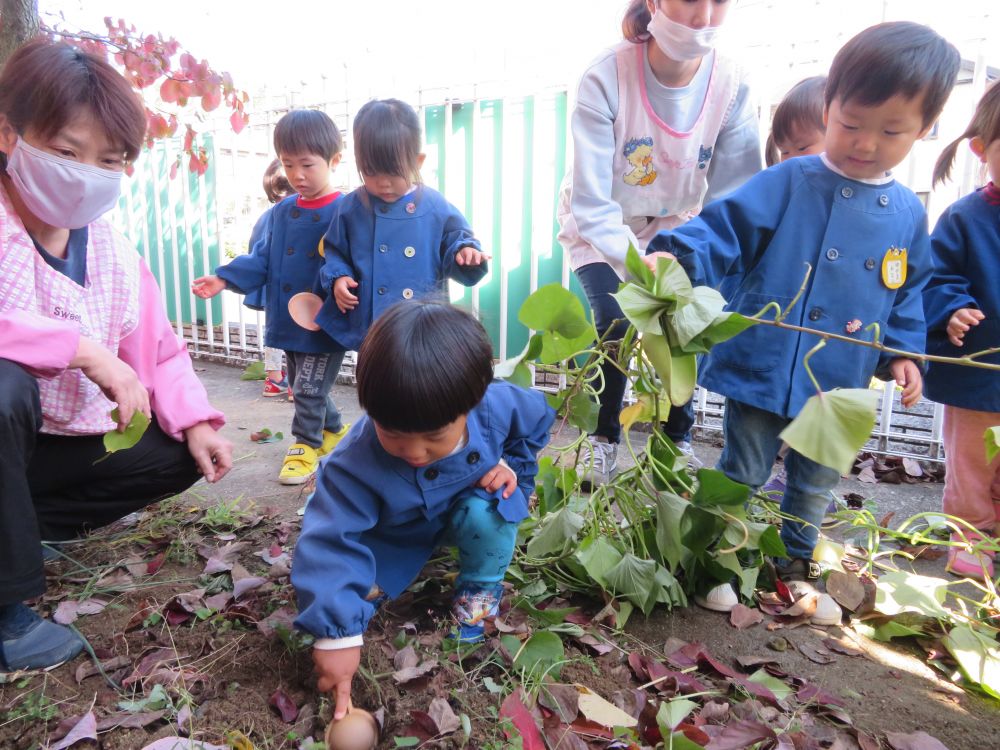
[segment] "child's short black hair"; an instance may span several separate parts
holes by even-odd
[[[848,41],[836,55],[830,69],[825,94],[825,102],[827,107],[836,99],[843,102],[853,101],[863,106],[876,106],[897,95],[910,99],[922,97],[923,126],[927,127],[937,118],[954,86],[960,66],[960,56],[957,49],[928,26],[906,21],[883,23],[867,28]]]
[[[343,145],[341,135],[337,127],[327,114],[318,110],[301,109],[288,111],[277,123],[274,133],[274,147],[278,156],[316,154],[328,162],[343,149]]]
[[[358,399],[361,406],[380,427],[400,432],[428,432],[440,429],[471,410],[482,400],[493,377],[492,344],[483,326],[470,314],[445,302],[422,300],[396,303],[377,319],[366,336],[359,350],[356,371]]]
[[[421,128],[417,113],[411,106],[397,99],[371,100],[359,109],[355,116],[353,128],[355,159],[358,170],[364,175],[387,174],[404,177],[415,183],[420,183],[418,159],[421,152]]]
[[[826,76],[813,76],[797,82],[785,95],[777,107],[772,120],[771,133],[767,141],[768,145],[765,154],[767,166],[772,166],[782,160],[778,144],[789,140],[796,129],[810,129],[824,134],[826,129],[823,118],[824,102],[824,89],[826,85]]]

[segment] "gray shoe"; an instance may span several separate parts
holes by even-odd
[[[687,456],[688,460],[688,467],[693,470],[701,469],[704,465],[703,462],[694,454],[693,447],[689,441],[680,441],[675,444],[679,451]]]
[[[0,671],[5,672],[34,669],[48,669],[59,665],[75,657],[83,648],[83,643],[75,633],[68,628],[42,618],[30,608],[22,604],[0,606]]]
[[[618,444],[607,442],[595,436],[589,436],[582,446],[576,468],[577,474],[581,479],[582,487],[585,491],[589,491],[598,486],[608,483],[613,477],[617,470],[617,456]]]

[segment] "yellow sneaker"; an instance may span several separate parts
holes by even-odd
[[[339,443],[346,435],[351,426],[348,422],[342,426],[341,430],[335,433],[327,430],[323,430],[323,438],[322,445],[317,450],[318,456],[322,457],[332,452]]]
[[[319,455],[316,449],[301,443],[295,443],[289,448],[284,460],[279,476],[279,483],[286,485],[296,485],[304,483],[314,474],[318,466]]]

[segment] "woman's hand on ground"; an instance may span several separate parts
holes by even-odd
[[[231,442],[224,438],[207,422],[201,422],[184,431],[186,444],[200,471],[209,483],[216,482],[226,475],[232,467],[232,455],[233,447]]]
[[[313,648],[314,665],[317,675],[317,689],[323,693],[332,692],[335,703],[334,720],[339,720],[345,716],[351,707],[351,685],[353,677],[360,664],[361,646],[330,650]]]
[[[85,376],[97,385],[108,399],[116,403],[118,408],[118,431],[123,432],[137,411],[142,412],[147,418],[151,418],[149,395],[134,370],[104,347],[81,336],[76,355],[68,365],[72,368],[79,368]]]

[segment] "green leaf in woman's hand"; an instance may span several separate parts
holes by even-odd
[[[135,411],[124,431],[119,432],[116,428],[104,434],[103,441],[106,452],[110,454],[133,447],[141,438],[150,424],[150,419],[140,411]],[[112,420],[119,422],[119,412],[117,406],[110,414]]]

